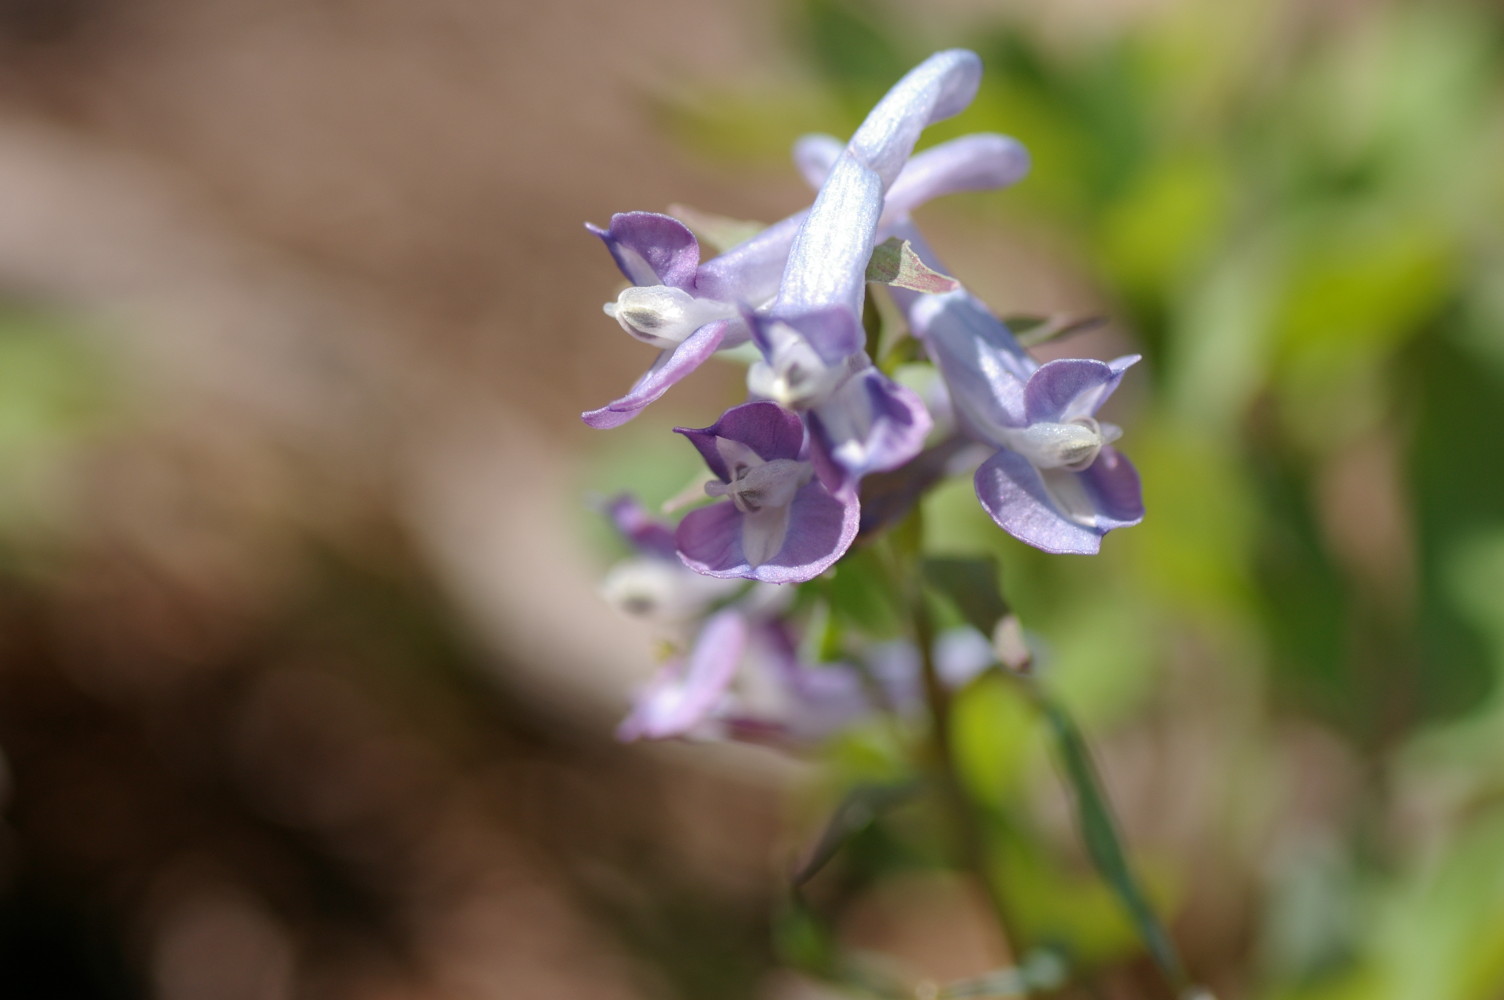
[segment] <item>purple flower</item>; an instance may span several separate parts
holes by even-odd
[[[1080,359],[1061,359],[1044,364],[1019,388],[1009,389],[1023,413],[1017,425],[995,427],[996,440],[1004,447],[979,467],[974,480],[979,500],[997,524],[1019,539],[1049,552],[1091,554],[1099,550],[1101,537],[1113,529],[1138,524],[1144,515],[1139,477],[1130,462],[1110,445],[1122,434],[1118,427],[1095,420],[1095,413],[1139,356],[1131,355],[1108,362]]]
[[[620,739],[729,739],[786,746],[808,746],[885,709],[906,714],[922,702],[919,657],[911,642],[887,642],[866,650],[859,662],[836,661],[809,665],[800,656],[794,634],[783,621],[725,610],[709,619],[687,656],[670,662],[640,693],[632,711],[617,730]],[[989,642],[970,628],[949,631],[936,638],[935,656],[943,683],[958,689],[996,661]]]
[[[1130,463],[1110,445],[1122,433],[1114,425],[1097,423],[1094,415],[1137,356],[1106,363],[1094,361],[1059,361],[1040,367],[984,305],[963,288],[931,296],[893,288],[893,295],[908,316],[912,333],[924,340],[943,377],[957,420],[971,434],[1002,449],[980,466],[975,478],[979,500],[998,524],[1022,541],[1050,552],[1096,553],[1106,531],[1138,523],[1144,515],[1138,478]],[[965,162],[981,188],[1003,187],[1022,179],[1029,167],[1028,153],[1011,138],[979,134],[950,144],[972,143]],[[800,141],[797,160],[810,183],[819,183],[837,159],[835,140],[813,135]],[[943,269],[908,217],[893,217],[892,232],[909,241],[932,268]]]
[[[668,216],[644,212],[616,214],[607,230],[587,227],[603,239],[623,273],[634,284],[604,308],[629,334],[661,350],[653,364],[625,395],[602,408],[581,414],[586,424],[603,430],[629,421],[717,350],[746,342],[748,330],[740,315],[740,303],[762,303],[772,298],[802,215],[788,218],[702,265],[698,242],[687,227]]]
[[[623,494],[605,504],[605,511],[621,536],[633,548],[633,554],[613,565],[600,585],[600,593],[609,604],[626,614],[656,624],[674,636],[697,621],[718,603],[730,599],[741,585],[736,581],[703,576],[687,569],[678,557],[673,528],[651,517],[632,496]]]
[[[746,343],[749,331],[741,311],[765,307],[778,292],[793,240],[809,213],[802,211],[701,265],[699,244],[689,229],[675,219],[655,213],[637,212],[614,215],[608,229],[586,227],[602,238],[624,275],[634,283],[605,309],[633,337],[659,349],[660,355],[626,395],[581,417],[594,428],[608,428],[624,424],[717,351]],[[973,136],[945,143],[917,155],[904,165],[882,203],[876,238],[883,238],[889,225],[903,219],[929,199],[948,193],[986,189],[1009,182],[999,179],[997,137]],[[808,173],[810,160],[826,157],[822,178],[841,151],[837,140],[820,138],[801,141],[794,159]],[[825,142],[836,144],[834,154],[823,148]]]
[[[1003,189],[1017,183],[1029,171],[1030,159],[1024,147],[1015,138],[993,133],[975,133],[942,143],[912,156],[887,192],[878,233],[906,222],[914,209],[942,194]],[[829,135],[812,134],[799,138],[794,147],[795,163],[809,185],[818,191],[844,150],[841,141]]]
[[[724,699],[748,644],[750,625],[746,616],[737,609],[726,609],[710,617],[700,631],[688,656],[673,660],[639,693],[630,712],[617,728],[617,738],[625,741],[640,739],[665,739],[696,734]]]
[[[833,495],[816,477],[806,451],[804,427],[798,416],[770,402],[753,402],[729,409],[716,424],[704,429],[677,429],[695,445],[716,477],[705,486],[707,495],[726,498],[721,502],[689,512],[680,522],[675,537],[680,558],[692,569],[712,577],[740,577],[772,583],[802,582],[820,574],[844,553],[856,535],[859,513],[855,496]]]
[[[876,106],[829,169],[809,213],[794,240],[776,299],[766,313],[750,317],[753,335],[764,357],[748,372],[751,393],[808,413],[814,461],[824,483],[838,493],[852,493],[864,474],[897,467],[919,453],[932,422],[920,399],[875,369],[863,349],[862,312],[868,264],[885,211],[886,194],[894,187],[924,126],[964,109],[976,93],[981,65],[974,53],[954,49],[931,57],[900,80]],[[954,146],[913,174],[916,189],[930,184],[928,171],[944,164],[951,179],[966,170],[967,183],[976,183],[975,153]],[[795,155],[802,162],[824,154],[806,143]]]
[[[924,341],[947,386],[958,421],[969,433],[1001,449],[979,467],[974,479],[979,500],[998,525],[1025,543],[1049,552],[1088,554],[1099,552],[1101,537],[1113,529],[1137,524],[1144,514],[1138,476],[1129,461],[1111,446],[1122,432],[1116,426],[1099,422],[1094,416],[1138,356],[1128,356],[1109,362],[1068,358],[1038,365],[984,305],[964,289],[923,297],[896,290],[895,297],[906,310],[912,332]],[[905,234],[933,267],[935,259],[912,229]]]

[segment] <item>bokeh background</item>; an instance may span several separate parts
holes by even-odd
[[[733,366],[713,368],[622,431],[588,434],[575,415],[624,389],[646,358],[600,311],[620,279],[582,222],[673,204],[771,222],[807,201],[786,152],[803,131],[849,132],[884,89],[931,50],[964,44],[987,65],[977,104],[924,140],[983,130],[1015,134],[1035,155],[1034,174],[1014,191],[937,202],[919,220],[956,273],[1001,312],[1108,316],[1105,328],[1049,350],[1098,357],[1143,352],[1113,413],[1144,479],[1149,516],[1090,559],[1044,557],[1000,535],[961,483],[935,497],[929,519],[939,550],[993,552],[1053,684],[1089,731],[1128,842],[1193,971],[1225,998],[1504,998],[1504,14],[1488,1],[1260,0],[886,4],[399,0],[0,0],[0,983],[6,996],[92,998],[817,997],[776,952],[782,872],[842,784],[891,766],[857,740],[811,765],[750,748],[616,745],[609,735],[633,686],[653,668],[650,636],[601,605],[593,581],[616,554],[586,499],[631,484],[655,502],[682,488],[696,465],[665,428],[707,423],[738,390]],[[963,763],[974,793],[1015,832],[995,845],[1015,900],[1069,942],[1104,997],[1161,996],[1130,929],[1083,861],[1039,730],[1001,685],[981,684],[960,705]],[[825,902],[842,943],[890,953],[925,975],[971,975],[1005,960],[967,886],[938,863],[922,816],[873,831]]]

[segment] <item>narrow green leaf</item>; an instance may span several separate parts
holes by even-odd
[[[869,262],[866,277],[869,282],[875,282],[920,292],[937,293],[952,291],[960,287],[959,281],[932,269],[922,261],[909,242],[893,237],[876,247]]]
[[[1026,347],[1033,347],[1058,338],[1095,329],[1106,323],[1105,318],[1098,316],[1078,317],[1058,316],[1011,315],[1002,318],[1002,322],[1008,327],[1020,344]]]
[[[1072,719],[1061,705],[1034,685],[1034,696],[1050,727],[1075,801],[1081,833],[1090,858],[1104,880],[1114,891],[1127,911],[1147,949],[1170,983],[1178,990],[1188,989],[1189,983],[1177,951],[1132,872],[1084,739]]]
[[[817,874],[839,851],[846,841],[869,825],[879,816],[895,805],[911,796],[918,788],[913,782],[899,785],[864,785],[854,788],[838,805],[819,836],[805,853],[792,875],[792,884],[802,886]]]

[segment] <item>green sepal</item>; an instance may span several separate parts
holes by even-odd
[[[961,286],[957,280],[934,270],[925,264],[909,242],[893,237],[874,248],[865,276],[868,281],[925,293],[941,293],[957,290]]]

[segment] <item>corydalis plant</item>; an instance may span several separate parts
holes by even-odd
[[[986,559],[931,559],[923,552],[922,499],[947,476],[969,474],[986,513],[1013,537],[1051,553],[1096,553],[1107,532],[1137,523],[1143,514],[1138,476],[1114,445],[1122,432],[1098,413],[1137,357],[1037,362],[977,297],[949,275],[914,223],[913,210],[935,196],[1011,186],[1028,173],[1029,156],[1013,138],[987,134],[967,136],[914,153],[926,126],[962,111],[976,95],[982,66],[973,53],[953,49],[925,60],[884,95],[848,141],[812,135],[795,144],[795,163],[816,191],[812,204],[707,260],[690,225],[656,212],[623,212],[595,232],[630,283],[604,310],[629,335],[657,351],[656,359],[625,395],[582,416],[596,428],[628,422],[718,351],[753,345],[745,399],[702,426],[674,429],[698,451],[707,473],[676,525],[656,519],[629,497],[612,501],[607,512],[633,554],[611,570],[602,589],[615,606],[654,625],[667,652],[659,672],[642,686],[617,732],[621,740],[736,739],[807,751],[845,728],[886,717],[888,739],[906,740],[923,708],[928,747],[914,751],[915,770],[942,789],[965,841],[982,846],[1004,839],[967,797],[953,761],[949,700],[983,671],[1006,668],[1056,733],[1094,860],[1119,893],[1167,975],[1182,983],[1178,962],[1128,870],[1072,724],[1029,673],[1030,658]],[[884,283],[920,350],[904,352],[937,370],[936,420],[917,393],[894,378],[892,353],[874,363],[868,288]],[[991,896],[1016,954],[1032,942],[1018,934],[985,858],[974,858],[974,875]],[[1059,970],[1058,958],[956,986],[951,995],[981,995],[979,983],[1027,984],[1039,969]],[[853,555],[870,616],[861,620],[837,595]],[[951,630],[937,627],[936,608],[950,608]],[[1038,983],[1059,985],[1053,970]]]

